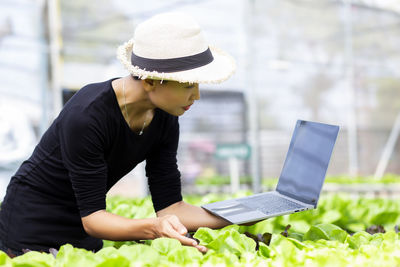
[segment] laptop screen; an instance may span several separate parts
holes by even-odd
[[[282,194],[286,195],[312,205],[316,206],[325,177],[334,145],[338,134],[339,128],[338,126],[313,122],[298,120],[294,131],[286,158],[276,190]]]

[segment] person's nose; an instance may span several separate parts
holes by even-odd
[[[191,99],[194,100],[198,100],[200,99],[200,95],[199,86],[196,86],[193,91],[193,93]]]

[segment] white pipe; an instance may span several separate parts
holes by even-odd
[[[349,174],[352,176],[358,175],[358,151],[357,128],[357,120],[356,111],[355,94],[354,83],[353,56],[352,23],[351,0],[343,0],[344,5],[345,33],[345,62],[346,68],[345,73],[347,82],[348,104],[348,119],[347,123],[348,143],[349,170]]]
[[[62,108],[62,99],[60,75],[60,60],[61,38],[61,30],[59,8],[59,4],[58,0],[48,0],[48,17],[49,37],[50,59],[50,64],[51,72],[50,80],[51,88],[53,95],[53,119],[58,115]]]
[[[240,184],[239,177],[239,163],[237,158],[235,157],[231,157],[227,160],[229,160],[230,178],[231,182],[231,193],[233,194],[239,191]]]
[[[383,151],[380,159],[377,166],[374,176],[375,179],[381,179],[386,169],[393,151],[400,133],[400,112],[399,112],[393,126],[389,137]]]
[[[254,31],[256,26],[254,21],[255,11],[254,1],[246,1],[247,7],[245,10],[245,20],[247,31],[247,62],[246,69],[247,83],[248,87],[246,91],[246,101],[248,109],[247,117],[249,125],[249,131],[247,137],[248,142],[251,148],[251,158],[250,158],[252,182],[252,191],[255,193],[259,193],[261,189],[260,164],[259,149],[259,136],[258,113],[258,102],[255,83],[254,70],[254,59],[256,50],[254,47]]]

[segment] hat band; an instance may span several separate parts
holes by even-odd
[[[166,59],[153,59],[145,58],[135,55],[132,51],[131,60],[132,65],[136,66],[147,71],[166,72],[164,73],[173,72],[188,70],[200,67],[208,64],[212,62],[214,58],[209,48],[201,53],[189,56],[176,58]]]

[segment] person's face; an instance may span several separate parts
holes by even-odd
[[[183,115],[190,107],[195,101],[200,99],[199,87],[198,83],[191,84],[187,83],[181,83],[174,81],[165,81],[160,84],[160,81],[156,81],[147,81],[146,82],[150,90],[147,90],[151,101],[155,106],[159,108],[172,115],[177,116]]]

